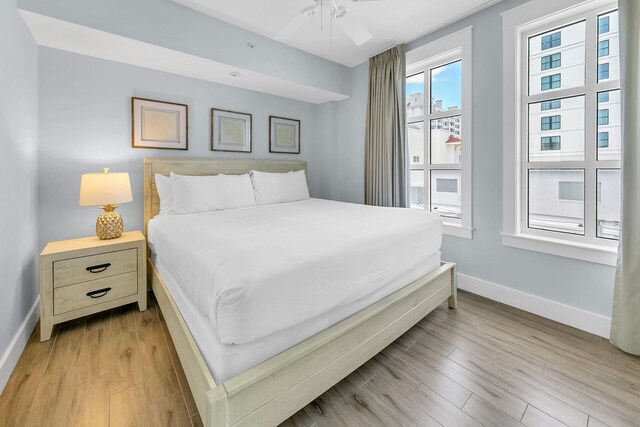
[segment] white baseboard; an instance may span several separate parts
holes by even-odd
[[[500,285],[468,275],[457,273],[457,280],[458,288],[541,316],[608,339],[610,331],[611,319],[607,317],[551,300]]]
[[[0,393],[3,391],[26,345],[39,317],[39,305],[40,297],[38,296],[26,317],[13,338],[10,344],[0,359]]]

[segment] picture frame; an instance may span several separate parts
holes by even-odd
[[[269,133],[270,137],[269,152],[272,153],[277,153],[300,154],[300,120],[274,116],[269,116]]]
[[[171,150],[188,150],[188,105],[177,103],[143,98],[131,97],[132,129],[132,148],[141,148]]]
[[[211,108],[211,151],[239,152],[252,153],[252,114],[214,108]]]

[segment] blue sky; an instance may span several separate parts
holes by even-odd
[[[461,81],[461,62],[459,61],[437,68],[432,70],[433,77],[432,82],[432,95],[435,100],[443,99],[443,109],[453,106],[460,107]],[[411,82],[411,78],[407,80],[406,91],[407,96],[413,93],[424,92],[423,86],[423,82]]]

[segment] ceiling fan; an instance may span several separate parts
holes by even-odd
[[[286,24],[280,30],[274,37],[275,40],[284,40],[293,35],[296,31],[302,27],[309,18],[317,13],[318,9],[322,9],[326,4],[330,9],[330,15],[338,24],[351,40],[358,46],[359,46],[371,39],[372,35],[345,6],[337,4],[337,0],[313,0],[314,4],[302,9]],[[381,0],[351,0],[355,2],[379,1]]]

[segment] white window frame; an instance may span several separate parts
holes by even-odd
[[[424,71],[425,81],[424,98],[425,102],[424,115],[412,117],[406,122],[416,122],[423,121],[424,125],[425,161],[422,165],[425,175],[424,187],[425,209],[430,209],[431,183],[430,170],[461,170],[461,220],[456,220],[443,217],[445,234],[469,239],[473,238],[472,215],[472,56],[472,27],[470,26],[461,30],[407,52],[406,56],[407,68],[407,77]],[[430,119],[461,115],[461,124],[462,148],[459,164],[430,165]],[[429,70],[453,62],[461,59],[461,109],[431,114],[430,99]]]
[[[598,62],[597,51],[597,15],[617,8],[617,2],[609,0],[536,0],[503,13],[503,182],[503,222],[502,239],[503,245],[609,265],[616,265],[618,242],[594,237],[588,232],[585,237],[528,228],[526,223],[527,205],[527,193],[523,158],[527,148],[527,129],[525,112],[528,103],[535,102],[534,98],[544,96],[538,95],[529,96],[527,92],[528,37],[539,32],[544,26],[550,30],[586,18],[588,27],[595,26],[596,31],[587,31],[586,48],[589,53],[585,56],[586,64],[587,93],[585,100],[585,188],[596,188],[595,172],[589,173],[590,169],[595,169],[595,155],[597,148],[597,96],[590,96],[596,87],[598,91],[614,90],[620,87],[619,81],[595,83]],[[596,224],[595,191],[585,191],[585,225]],[[574,89],[560,89],[553,92],[554,97],[562,98],[573,95]],[[557,168],[582,168],[560,162],[553,162]],[[601,169],[608,168],[602,160],[597,166]]]

